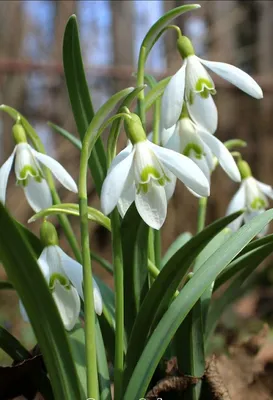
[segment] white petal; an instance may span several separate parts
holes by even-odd
[[[193,162],[199,167],[207,179],[210,185],[211,175],[211,171],[207,162],[206,158],[203,156],[201,159],[190,157]]]
[[[68,278],[76,289],[80,297],[83,299],[83,292],[82,288],[83,278],[83,268],[81,264],[69,256],[58,246],[56,246],[60,257],[63,271],[64,271]]]
[[[155,153],[165,166],[179,179],[187,186],[199,195],[203,197],[209,196],[210,190],[209,182],[208,181],[203,173],[200,169],[192,160],[185,156],[171,150],[162,148],[153,144],[151,144]]]
[[[262,90],[255,80],[250,76],[246,73],[240,69],[232,65],[220,62],[215,62],[199,59],[204,65],[210,69],[215,73],[231,83],[246,93],[255,98],[259,99],[263,98],[263,94]]]
[[[0,200],[4,205],[5,203],[6,195],[6,191],[8,179],[10,172],[14,159],[17,146],[16,146],[13,151],[9,158],[7,160],[2,166],[0,169]]]
[[[256,181],[256,182],[260,190],[267,196],[271,199],[273,199],[273,187],[269,185],[263,183],[257,180]]]
[[[138,211],[140,215],[147,225],[155,229],[160,229],[164,222],[166,218],[167,210],[167,201],[165,192],[164,187],[158,185],[152,182],[149,186],[147,194],[142,191],[136,195],[135,203]]]
[[[101,205],[103,213],[107,215],[112,212],[116,205],[120,197],[127,179],[128,175],[130,174],[134,156],[134,149],[128,156],[117,164],[108,174],[106,178],[103,183],[101,194]]]
[[[29,320],[25,307],[24,308],[23,304],[21,300],[19,300],[19,309],[22,317],[25,322],[29,322]]]
[[[52,158],[47,155],[38,152],[33,149],[32,148],[32,153],[36,158],[36,159],[48,168],[49,168],[52,173],[55,177],[64,187],[73,192],[76,193],[78,192],[77,186],[75,182],[71,176],[59,162]]]
[[[220,164],[230,178],[236,182],[241,182],[241,176],[237,166],[232,156],[228,150],[223,143],[214,136],[209,133],[203,131],[199,131],[200,136],[204,141],[210,148],[213,153],[219,161]]]
[[[117,204],[118,210],[122,218],[124,217],[127,211],[135,199],[135,193],[136,191],[135,186],[133,183],[130,187],[123,191],[119,200]]]
[[[245,185],[245,181],[243,181],[238,190],[234,195],[231,200],[229,204],[227,209],[226,214],[227,215],[233,214],[235,212],[245,208],[246,206],[246,202]]]
[[[181,149],[181,138],[179,132],[179,122],[175,125],[175,129],[173,134],[165,144],[162,145],[167,148],[180,153]]]
[[[30,177],[29,176],[28,183],[24,188],[24,192],[28,202],[31,207],[35,212],[39,212],[40,210],[48,208],[52,206],[52,198],[50,190],[46,180],[42,178],[41,182],[37,182],[34,178]]]
[[[73,329],[79,317],[80,309],[81,305],[80,304],[80,299],[77,291],[71,284],[70,288],[66,288],[60,284],[60,282],[56,279],[54,289],[52,295],[54,299],[59,312],[63,322],[65,329],[69,331]]]
[[[160,135],[162,146],[166,147],[165,146],[166,144],[174,134],[176,126],[176,124],[167,129],[163,128],[161,129],[161,133]]]
[[[109,174],[112,169],[123,160],[131,153],[133,147],[131,143],[131,142],[114,158],[111,164],[107,173]]]
[[[169,201],[173,195],[173,194],[175,190],[176,185],[176,181],[177,179],[175,175],[169,172],[168,177],[170,180],[164,187],[166,195],[167,201]]]
[[[203,98],[199,95],[195,95],[193,103],[191,105],[188,101],[187,105],[189,113],[193,121],[197,124],[203,127],[212,134],[216,131],[218,122],[218,112],[215,104],[213,99],[211,95],[208,96],[208,98]]]
[[[185,59],[183,65],[171,79],[166,88],[162,97],[161,106],[161,110],[162,126],[166,129],[170,128],[177,122],[182,111],[183,102],[184,98],[185,82],[185,78],[186,68],[187,61]]]
[[[101,315],[102,313],[103,307],[103,303],[101,293],[99,287],[96,282],[94,278],[93,280],[93,289],[94,301],[94,305],[95,311],[97,315]]]
[[[51,272],[49,263],[51,258],[50,255],[51,251],[50,247],[54,247],[52,246],[48,246],[44,248],[38,260],[38,263],[45,278],[47,282],[48,283],[49,283]]]

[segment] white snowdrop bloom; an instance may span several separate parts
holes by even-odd
[[[214,83],[204,66],[211,70],[218,75],[251,96],[260,100],[263,96],[262,90],[255,80],[242,70],[232,65],[221,62],[207,61],[196,56],[192,45],[189,39],[181,35],[177,42],[177,47],[183,59],[183,65],[172,77],[165,90],[162,99],[162,122],[165,129],[172,127],[179,119],[184,101],[186,101],[189,112],[192,119],[206,128],[209,132],[214,133],[217,127],[218,117],[217,110],[212,97],[216,92]]]
[[[182,182],[200,196],[208,197],[210,188],[208,181],[198,166],[190,159],[174,151],[160,147],[150,142],[146,139],[129,146],[116,156],[112,163],[102,187],[101,200],[102,210],[106,215],[111,213],[120,200],[119,209],[123,215],[134,200],[136,207],[143,220],[150,226],[155,229],[160,229],[165,220],[167,212],[167,200],[171,196],[174,189],[174,176],[181,180]]]
[[[83,292],[82,288],[83,276],[82,265],[70,257],[57,245],[49,245],[44,248],[38,260],[38,263],[47,282],[63,322],[65,329],[69,331],[73,329],[78,320],[80,311],[80,297],[83,301]],[[103,306],[101,294],[98,286],[93,278],[93,291],[95,310],[98,315],[101,315]],[[23,320],[28,321],[28,318],[25,309],[20,301],[20,309]]]
[[[74,180],[60,163],[47,155],[40,153],[35,150],[27,143],[24,131],[22,125],[16,124],[13,129],[16,142],[18,143],[10,156],[0,169],[0,201],[5,204],[8,179],[13,163],[18,186],[19,184],[23,189],[28,202],[34,211],[37,212],[52,205],[52,199],[49,187],[43,175],[41,164],[50,169],[50,170],[57,180],[65,187],[73,192],[77,193],[77,186]]]
[[[231,179],[237,182],[241,182],[241,176],[235,161],[229,151],[221,141],[211,134],[205,131],[203,127],[194,123],[187,115],[178,120],[178,121],[174,127],[162,131],[161,139],[164,146],[187,156],[193,160],[201,169],[209,182],[211,173],[215,166],[214,157],[215,156],[221,166]]]
[[[242,223],[247,223],[254,217],[259,214],[263,213],[268,206],[268,201],[267,197],[273,200],[273,188],[269,185],[263,183],[257,180],[251,176],[247,176],[242,182],[239,189],[232,198],[228,206],[227,210],[226,215],[229,215],[241,209],[245,209],[245,212],[228,226],[234,231],[238,230]],[[268,228],[267,227],[257,236],[262,236],[266,233]]]

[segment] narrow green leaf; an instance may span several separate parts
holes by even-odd
[[[82,146],[81,141],[72,134],[63,128],[51,122],[48,122],[48,125],[54,130],[65,138],[69,140],[74,146],[80,150]]]
[[[181,234],[180,234],[169,247],[162,259],[162,267],[164,267],[167,263],[178,250],[183,247],[185,243],[186,243],[192,238],[192,234],[189,232],[185,232]]]
[[[64,203],[60,204],[54,205],[47,209],[44,209],[32,216],[28,222],[33,222],[40,218],[43,218],[47,216],[54,215],[64,214],[76,216],[79,216],[79,205],[72,203]],[[88,206],[88,219],[99,224],[103,226],[111,232],[111,226],[110,219],[103,214],[103,213],[96,209]]]
[[[84,330],[81,323],[78,322],[72,331],[68,332],[68,336],[70,345],[72,351],[72,355],[75,365],[80,385],[81,391],[81,398],[83,399],[87,398],[87,390],[86,367],[85,344],[85,337]]]
[[[197,4],[190,4],[188,5],[184,5],[173,9],[166,13],[150,28],[142,42],[141,47],[147,48],[146,49],[146,58],[155,42],[155,40],[159,34],[171,21],[184,13],[201,7]]]
[[[147,340],[151,327],[156,325],[158,321],[162,316],[172,299],[175,292],[181,281],[187,272],[191,264],[213,236],[241,214],[241,212],[237,212],[227,217],[220,219],[209,226],[190,240],[173,255],[161,271],[151,287],[144,300],[135,321],[127,351],[126,360],[125,382],[128,381],[139,358]]]
[[[98,320],[97,318],[96,320],[96,341],[97,351],[98,373],[99,377],[100,395],[100,400],[110,400],[112,399],[111,392],[111,383],[109,375],[109,369],[105,352],[105,348],[103,338]]]
[[[125,304],[125,329],[128,337],[130,336],[141,302],[143,299],[143,294],[148,288],[147,284],[148,242],[148,234],[149,228],[143,221],[139,215],[134,204],[132,204],[122,221],[121,228],[121,235],[123,251],[124,279],[124,298],[126,299]]]
[[[145,97],[144,103],[145,111],[147,112],[154,103],[163,93],[165,89],[171,78],[172,77],[167,77],[160,81],[150,90],[148,92]]]
[[[232,281],[230,285],[217,301],[214,301],[209,309],[208,318],[206,329],[206,341],[208,341],[216,327],[220,317],[226,308],[232,304],[237,299],[239,295],[243,293],[241,289],[242,284],[267,256],[272,253],[273,249],[272,245],[273,244],[269,243],[247,253],[238,259],[237,260],[237,273],[240,271],[239,275]]]
[[[90,96],[84,69],[81,52],[79,36],[76,16],[74,15],[69,18],[65,31],[63,43],[63,61],[66,83],[75,120],[80,137],[82,142],[86,131],[94,115],[93,105]],[[99,138],[96,143],[89,160],[89,165],[96,189],[99,195],[107,171],[106,156],[101,139]]]
[[[31,355],[17,339],[4,328],[0,326],[0,348],[5,352],[15,361],[23,361],[26,359],[31,357]]]
[[[76,372],[66,334],[62,322],[55,304],[41,271],[37,263],[33,252],[4,207],[0,203],[0,225],[6,227],[0,231],[0,256],[10,281],[13,285],[21,298],[29,316],[34,332],[40,346],[51,381],[52,386],[56,399],[64,399],[68,400],[81,399]]]
[[[145,347],[132,374],[124,396],[124,400],[128,400],[144,397],[149,383],[158,364],[167,347],[175,333],[189,312],[205,290],[215,280],[217,276],[232,260],[273,218],[273,210],[269,210],[253,219],[227,240],[202,266],[194,275],[191,280],[187,283],[172,303],[160,321],[156,329],[152,334]],[[161,273],[166,270],[165,266]]]

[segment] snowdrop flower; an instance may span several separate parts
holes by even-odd
[[[165,149],[148,141],[140,120],[136,114],[131,114],[131,120],[125,120],[125,130],[133,146],[129,146],[116,156],[112,163],[102,187],[101,200],[102,210],[106,215],[111,213],[120,200],[122,205],[120,207],[121,211],[126,211],[131,203],[135,201],[136,207],[143,220],[150,226],[155,229],[160,229],[165,220],[167,212],[167,201],[173,188],[173,183],[168,188],[168,185],[174,178],[172,174],[179,179],[187,186],[199,195],[205,197],[209,195],[209,185],[208,181],[198,166],[190,159],[169,149]]]
[[[183,102],[186,101],[189,112],[192,119],[206,128],[210,132],[214,133],[217,127],[218,117],[217,110],[211,95],[216,93],[214,82],[204,67],[205,66],[224,79],[230,82],[249,95],[257,99],[261,99],[263,95],[261,88],[249,75],[238,68],[229,64],[204,60],[196,56],[192,45],[189,39],[185,36],[181,35],[177,41],[177,47],[183,59],[183,65],[175,74],[171,79],[164,92],[162,99],[162,117],[163,127],[167,129],[173,126],[178,120],[182,110]]]
[[[241,181],[240,173],[236,164],[231,154],[222,142],[199,125],[194,123],[189,117],[184,107],[183,108],[182,118],[175,125],[167,130],[163,130],[161,139],[164,146],[187,156],[193,160],[201,169],[209,182],[211,173],[215,166],[214,155],[221,166],[231,179],[237,182]]]
[[[43,175],[41,164],[42,164],[51,170],[52,174],[62,183],[62,185],[73,192],[77,193],[77,186],[74,180],[62,166],[55,160],[47,155],[38,152],[31,147],[27,142],[25,131],[21,124],[16,123],[13,128],[13,135],[16,143],[17,143],[12,153],[6,162],[2,166],[0,169],[0,202],[5,203],[8,178],[13,164],[14,162],[14,166],[17,182],[23,189],[28,202],[34,211],[37,212],[52,205],[52,199],[49,187]]]
[[[38,263],[49,287],[61,317],[66,330],[72,330],[78,320],[80,311],[80,297],[83,301],[83,292],[82,288],[83,276],[82,265],[67,255],[58,245],[58,240],[56,231],[53,225],[46,221],[42,224],[41,233],[41,238],[43,243],[47,243],[38,260]],[[95,310],[99,316],[102,312],[102,297],[98,286],[93,278],[93,291]],[[20,301],[20,309],[23,319],[28,322],[28,318],[25,309]]]
[[[269,185],[263,183],[253,178],[249,165],[244,161],[240,160],[238,164],[241,174],[243,179],[239,189],[232,198],[228,206],[227,210],[226,215],[229,215],[241,209],[245,209],[245,212],[228,226],[234,231],[238,230],[242,223],[247,223],[254,217],[259,214],[263,213],[268,206],[268,202],[267,197],[273,199],[273,188]],[[267,227],[258,235],[259,236],[263,236],[267,231]]]

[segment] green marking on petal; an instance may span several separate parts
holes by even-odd
[[[32,166],[30,165],[26,165],[21,169],[20,174],[20,179],[24,180],[27,179],[28,175],[32,176],[33,177],[38,177],[40,174],[40,172]]]
[[[214,86],[210,80],[205,78],[199,78],[195,86],[195,92],[200,93],[200,94],[203,98],[207,98],[211,93],[212,95],[216,94],[216,90],[215,90]]]
[[[151,177],[157,180],[158,180],[162,177],[162,173],[160,173],[157,169],[152,166],[147,165],[142,171],[141,174],[141,182],[145,183],[149,182],[150,178]]]
[[[58,281],[59,281],[60,284],[67,289],[70,289],[70,283],[68,279],[65,276],[58,273],[55,273],[50,276],[49,287],[50,290],[53,291],[55,287],[55,282]]]
[[[254,199],[251,204],[251,208],[255,210],[258,210],[266,208],[266,201],[265,203],[264,199],[258,197]]]
[[[194,152],[194,156],[198,159],[201,159],[203,155],[203,151],[202,148],[195,143],[188,143],[183,152],[183,156],[184,155],[190,158],[191,152]]]

